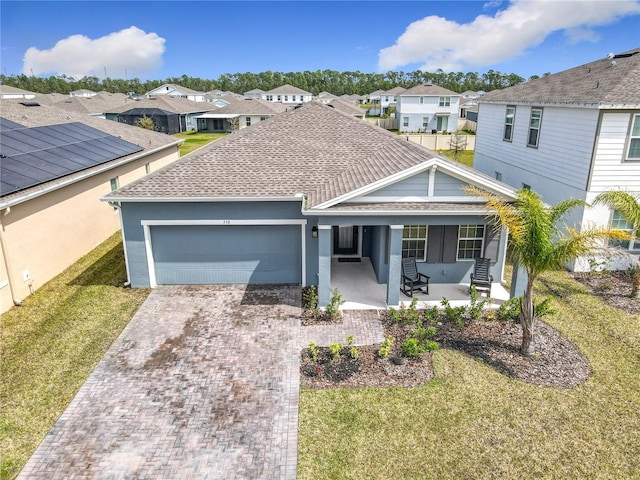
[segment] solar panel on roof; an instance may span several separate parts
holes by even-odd
[[[78,122],[47,126],[28,128],[6,119],[0,117],[0,197],[57,179],[143,150],[140,146]]]

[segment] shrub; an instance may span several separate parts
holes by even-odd
[[[309,286],[303,290],[303,307],[311,311],[314,318],[318,318],[318,301],[317,286]]]
[[[547,315],[552,315],[558,312],[551,307],[551,302],[553,298],[552,296],[547,296],[544,300],[537,304],[534,303],[534,310],[536,318],[541,318]]]
[[[497,310],[496,315],[498,319],[503,320],[517,320],[519,316],[520,310],[520,301],[522,297],[513,297],[501,304]]]
[[[425,310],[424,314],[424,318],[430,323],[439,321],[441,316],[437,306],[433,306],[432,308]]]
[[[340,307],[344,302],[340,293],[337,288],[331,290],[331,296],[329,304],[326,306],[325,311],[329,318],[333,320],[340,318],[341,314]]]
[[[356,347],[354,346],[352,346],[349,351],[349,354],[352,359],[357,359],[359,355],[359,353]]]
[[[387,358],[389,355],[394,341],[393,337],[389,335],[385,339],[380,348],[378,353],[379,357],[383,358]]]
[[[343,346],[339,343],[332,343],[329,345],[329,349],[333,360],[338,360],[340,357]]]
[[[463,317],[467,311],[466,306],[452,307],[447,299],[443,297],[441,304],[444,308],[444,315],[446,320],[450,322],[455,323],[460,327],[464,326]]]
[[[422,346],[419,340],[415,337],[411,337],[406,340],[402,343],[402,350],[404,355],[411,358],[418,358],[425,351]]]
[[[313,362],[317,362],[318,358],[319,351],[317,346],[315,342],[313,342],[313,341],[309,343],[308,347],[311,358]]]
[[[486,304],[491,302],[489,298],[479,301],[479,295],[475,286],[475,285],[471,287],[470,298],[470,305],[468,309],[468,314],[470,318],[474,320],[478,320],[482,317]]]
[[[399,309],[389,308],[388,314],[391,320],[396,323],[401,323],[408,324],[417,322],[420,316],[420,313],[417,309],[417,304],[418,300],[415,296],[408,307],[401,305]]]
[[[347,342],[348,346],[352,346],[354,344],[355,338],[353,334],[351,334],[346,337]]]

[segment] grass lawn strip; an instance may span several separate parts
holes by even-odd
[[[562,271],[543,275],[537,286],[537,295],[556,295],[557,314],[545,317],[545,321],[573,341],[592,364],[593,374],[586,382],[570,390],[530,385],[504,375],[460,352],[442,349],[433,354],[435,379],[418,388],[307,390],[301,392],[298,478],[375,479],[379,478],[434,479],[562,478],[566,479],[615,478],[640,478],[640,339],[640,316],[627,314],[606,305]]]
[[[183,138],[184,142],[180,147],[180,155],[181,157],[205,145],[226,135],[226,133],[202,133],[195,131],[189,131],[176,134],[174,136],[178,138]]]
[[[117,337],[149,294],[149,290],[123,288],[126,277],[121,239],[119,232],[26,299],[21,307],[15,307],[0,318],[1,333],[0,398],[0,478],[7,479],[15,477]]]

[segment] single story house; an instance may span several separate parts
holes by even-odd
[[[258,122],[263,121],[273,116],[286,110],[286,106],[254,98],[241,100],[220,108],[198,115],[194,117],[197,123],[197,130],[200,132],[230,132],[248,127]]]
[[[119,218],[109,206],[99,201],[100,197],[119,186],[133,181],[178,159],[181,140],[162,134],[48,106],[41,106],[37,102],[20,100],[0,100],[0,236],[0,311],[4,313],[120,229]]]
[[[33,99],[36,95],[36,93],[22,89],[6,85],[0,83],[0,99]]]
[[[211,103],[203,102],[197,102],[174,96],[160,96],[158,97],[129,101],[121,106],[108,109],[105,113],[105,118],[111,120],[130,125],[134,125],[144,117],[153,119],[156,131],[172,135],[173,134],[197,129],[195,117],[212,109]]]
[[[488,224],[486,201],[465,194],[460,188],[471,184],[513,200],[516,191],[505,184],[396,135],[319,102],[311,102],[198,149],[173,164],[102,197],[104,201],[120,210],[128,271],[132,287],[152,287],[165,284],[283,284],[318,285],[320,306],[328,305],[332,283],[332,262],[341,259],[370,262],[378,283],[386,285],[386,305],[400,304],[401,258],[415,257],[419,270],[431,277],[431,283],[467,283],[476,256],[490,257],[493,277],[502,278],[507,235]]]

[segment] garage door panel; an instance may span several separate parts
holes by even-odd
[[[254,284],[277,283],[301,283],[301,242],[300,225],[248,226],[235,226],[157,226],[152,228],[151,235],[156,272],[157,284],[206,284],[229,283]]]

